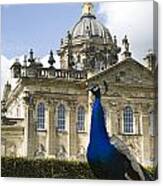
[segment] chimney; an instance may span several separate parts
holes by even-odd
[[[148,69],[153,72],[155,71],[156,63],[156,56],[152,50],[151,49],[149,50],[148,51],[145,57],[143,58],[146,64]]]

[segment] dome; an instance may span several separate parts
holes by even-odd
[[[95,16],[92,12],[93,6],[91,3],[85,3],[83,7],[83,13],[82,17],[81,17],[79,22],[76,24],[72,30],[72,38],[85,37],[99,37],[104,38],[111,39],[111,36],[109,30],[101,23],[97,20]]]
[[[88,15],[90,16],[85,16],[81,18],[81,19],[74,27],[72,31],[72,38],[85,37],[89,36],[91,37],[98,36],[96,37],[106,38],[110,38],[111,40],[111,36],[108,29],[105,27],[98,21],[96,19],[94,16],[92,16]]]

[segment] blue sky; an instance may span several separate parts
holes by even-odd
[[[82,4],[80,3],[71,3],[67,4],[63,3],[52,4],[18,5],[8,5],[2,7],[2,51],[3,55],[9,58],[21,55],[29,50],[29,48],[33,48],[38,56],[43,56],[48,53],[51,48],[55,50],[59,49],[60,39],[66,36],[67,30],[71,29],[73,25],[77,22],[80,16],[81,12],[81,8]]]
[[[81,14],[82,3],[55,3],[51,4],[38,4],[6,5],[2,6],[2,54],[9,59],[17,56],[21,56],[27,53],[31,47],[33,48],[37,56],[43,57],[49,53],[50,49],[56,50],[59,49],[60,43],[60,39],[66,36],[67,30],[71,29],[74,25],[79,19]],[[153,49],[153,2],[149,0],[149,1],[121,2],[107,2],[95,4],[95,12],[98,18],[110,31],[112,35],[117,34],[118,44],[121,45],[121,41],[126,33],[129,39],[130,44],[133,55],[133,57],[141,61],[145,55],[148,49]]]

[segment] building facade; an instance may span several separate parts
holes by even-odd
[[[11,67],[12,78],[16,81],[16,85],[13,89],[11,83],[7,82],[4,89],[4,93],[2,101],[2,124],[1,128],[2,140],[1,150],[2,156],[24,157],[37,158],[51,158],[86,161],[86,151],[89,140],[91,109],[93,98],[91,94],[87,91],[88,87],[94,83],[98,83],[101,87],[102,95],[102,102],[105,113],[106,125],[109,136],[116,135],[126,143],[133,154],[140,163],[145,166],[154,166],[157,161],[157,105],[156,101],[157,93],[157,68],[155,56],[150,51],[144,59],[144,65],[133,59],[129,47],[129,43],[126,35],[122,41],[122,48],[118,47],[116,36],[112,37],[109,31],[103,24],[99,22],[94,13],[92,3],[84,3],[81,17],[70,32],[69,30],[65,38],[61,39],[60,48],[57,52],[60,57],[60,69],[55,68],[55,60],[51,50],[48,62],[50,68],[45,68],[41,62],[36,61],[32,49],[24,59],[23,63],[16,60]],[[121,60],[118,59],[120,54]]]

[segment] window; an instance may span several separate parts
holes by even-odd
[[[77,131],[84,131],[85,129],[85,110],[83,106],[79,106],[78,108],[77,115]]]
[[[38,124],[37,128],[42,129],[44,129],[45,119],[45,108],[44,103],[39,103],[37,108],[37,112]]]
[[[65,108],[63,104],[60,104],[58,107],[57,114],[58,118],[57,116],[57,127],[58,125],[57,129],[59,130],[63,130],[61,131],[65,130]]]
[[[123,115],[124,127],[124,133],[133,133],[133,112],[131,107],[127,106],[128,107],[125,107]]]

